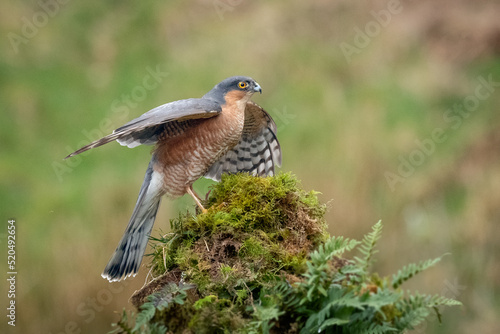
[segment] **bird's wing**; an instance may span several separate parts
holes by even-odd
[[[173,121],[182,121],[192,119],[208,118],[218,115],[222,110],[220,104],[212,100],[200,98],[202,99],[191,99],[181,100],[165,104],[155,108],[145,113],[139,117],[114,130],[113,133],[91,143],[68,155],[65,159],[110,142],[116,140],[122,145],[132,147],[144,144],[153,144],[157,141],[159,133],[163,130],[163,124]]]
[[[280,145],[276,136],[276,124],[268,113],[258,105],[251,101],[247,103],[245,111],[245,121],[242,136],[238,144],[224,155],[210,167],[204,177],[219,181],[222,173],[227,173],[248,172],[252,174],[261,176],[274,175],[274,166],[281,166],[281,162],[282,158]]]

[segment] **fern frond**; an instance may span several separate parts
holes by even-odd
[[[395,293],[389,290],[381,290],[375,294],[365,294],[361,296],[352,291],[341,288],[330,287],[328,291],[328,295],[324,300],[320,309],[317,313],[311,314],[305,326],[306,332],[313,332],[322,331],[330,326],[361,323],[364,325],[374,323],[374,317],[376,313],[385,318],[384,312],[382,310],[383,307],[392,305],[401,299],[401,294]],[[387,325],[378,324],[369,328],[361,329],[358,324],[359,333],[384,333],[388,331],[394,331],[394,328]]]
[[[251,322],[249,327],[256,333],[265,333],[263,334],[269,333],[271,329],[274,325],[274,321],[276,321],[284,312],[279,309],[278,305],[263,306],[259,306],[255,305],[254,320]]]
[[[416,292],[398,303],[398,308],[402,311],[403,315],[394,322],[399,329],[412,329],[425,320],[429,315],[433,308],[438,318],[440,320],[439,306],[460,306],[462,303],[453,299],[438,295],[432,295],[420,294]]]
[[[129,316],[127,312],[124,307],[120,320],[116,323],[113,323],[112,326],[116,328],[106,334],[132,334],[133,327],[129,324]],[[130,311],[130,317],[132,318],[136,317],[133,311]]]
[[[363,274],[362,269],[359,268],[357,264],[353,264],[351,263],[346,265],[341,268],[339,268],[338,272],[334,275],[332,279],[332,283],[340,283],[348,285],[359,283],[360,281],[359,277]]]
[[[456,300],[439,295],[432,295],[425,304],[429,307],[448,306],[461,306],[462,304],[461,302]]]
[[[332,237],[323,244],[319,246],[317,250],[313,251],[310,255],[311,258],[311,262],[318,263],[322,263],[331,259],[335,256],[340,256],[345,252],[354,249],[359,243],[358,241],[340,236],[341,237]]]
[[[395,274],[393,274],[391,283],[393,288],[396,289],[403,283],[422,271],[438,263],[442,258],[442,256],[437,258],[421,261],[417,264],[413,263],[405,266],[401,269]]]
[[[161,290],[152,294],[147,297],[147,301],[140,307],[141,312],[137,313],[135,326],[131,332],[139,332],[142,327],[148,324],[155,315],[157,310],[160,312],[168,308],[173,304],[177,304],[182,305],[187,295],[187,290],[191,289],[195,286],[187,284],[182,284],[178,285],[174,283],[170,283]]]
[[[444,297],[445,296],[436,295],[432,295],[434,296],[430,297],[428,302],[427,303],[427,307],[432,307],[432,308],[435,312],[439,322],[440,324],[442,317],[440,311],[439,306],[460,306],[463,304],[462,303],[456,300]]]
[[[425,320],[430,313],[430,311],[426,304],[425,300],[427,296],[425,295],[416,294],[410,296],[407,298],[400,301],[397,306],[400,310],[402,312],[402,316],[394,320],[397,329],[413,329]]]
[[[359,248],[358,248],[362,255],[362,257],[353,257],[356,261],[361,269],[363,274],[363,281],[366,276],[368,272],[369,267],[374,263],[373,255],[379,252],[375,248],[377,241],[380,239],[383,226],[380,220],[372,227],[372,232],[371,232],[364,236],[364,237]]]
[[[358,322],[346,327],[345,332],[352,334],[383,334],[395,332],[399,332],[397,329],[387,324],[379,324],[375,322],[365,321],[361,322]]]
[[[132,331],[133,333],[139,332],[141,328],[149,323],[149,322],[154,316],[156,312],[155,303],[150,301],[145,303],[141,306],[141,312],[138,313],[136,317],[136,322],[134,327]]]
[[[331,318],[324,321],[316,332],[321,332],[330,327],[335,326],[341,326],[346,324],[349,323],[349,320],[337,318]]]
[[[318,291],[322,296],[327,296],[327,292],[326,290],[331,283],[332,269],[329,261],[345,252],[353,249],[358,245],[359,241],[341,237],[331,237],[324,245],[320,245],[317,250],[311,253],[311,259],[306,263],[307,267],[307,271],[302,275],[307,279],[307,283],[302,283],[301,286],[307,288],[306,298],[301,301],[302,304],[317,298]]]
[[[401,330],[408,329],[412,330],[426,319],[430,315],[430,310],[424,306],[420,306],[406,310],[404,314],[399,318],[398,317],[395,321],[396,328]]]
[[[163,325],[158,323],[154,323],[156,324],[150,324],[148,328],[149,331],[148,334],[162,334],[167,333],[168,328]]]
[[[310,314],[301,332],[302,333],[317,333],[327,328],[335,325],[340,326],[349,323],[349,316],[352,314],[353,310],[362,307],[356,295],[352,291],[346,293],[346,289],[330,288],[328,291],[328,297],[323,298],[319,311]]]
[[[370,307],[380,314],[385,317],[385,316],[382,310],[382,307],[392,305],[401,299],[402,295],[393,291],[386,289],[380,289],[377,293],[371,294],[368,293],[363,296],[363,305],[366,307]]]

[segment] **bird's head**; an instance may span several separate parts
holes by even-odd
[[[248,101],[252,95],[256,92],[262,93],[262,90],[259,84],[253,79],[249,77],[243,76],[234,76],[225,79],[216,85],[214,87],[211,91],[207,93],[204,97],[213,99],[223,104],[226,102],[226,97],[232,96],[231,98],[244,100]]]

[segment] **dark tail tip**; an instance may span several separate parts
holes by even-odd
[[[127,278],[131,276],[134,277],[137,273],[139,268],[140,262],[139,263],[133,259],[124,259],[115,252],[115,253],[105,268],[101,276],[111,282],[115,282],[120,281]]]

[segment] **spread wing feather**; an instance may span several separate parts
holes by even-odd
[[[207,118],[215,116],[221,112],[221,105],[215,101],[208,99],[196,99],[192,99],[180,100],[162,105],[147,112],[113,131],[113,133],[91,143],[68,155],[65,159],[81,153],[93,148],[101,146],[112,141],[117,140],[122,146],[135,147],[139,145],[150,145],[156,143],[159,134],[162,132],[164,124],[173,121],[181,121],[191,119]]]
[[[230,150],[211,166],[204,177],[219,181],[223,173],[230,173],[247,172],[258,176],[274,175],[274,166],[281,166],[282,158],[280,145],[276,136],[276,124],[268,113],[258,105],[250,101],[247,104],[245,112],[245,121],[242,136],[238,144],[231,150]]]

